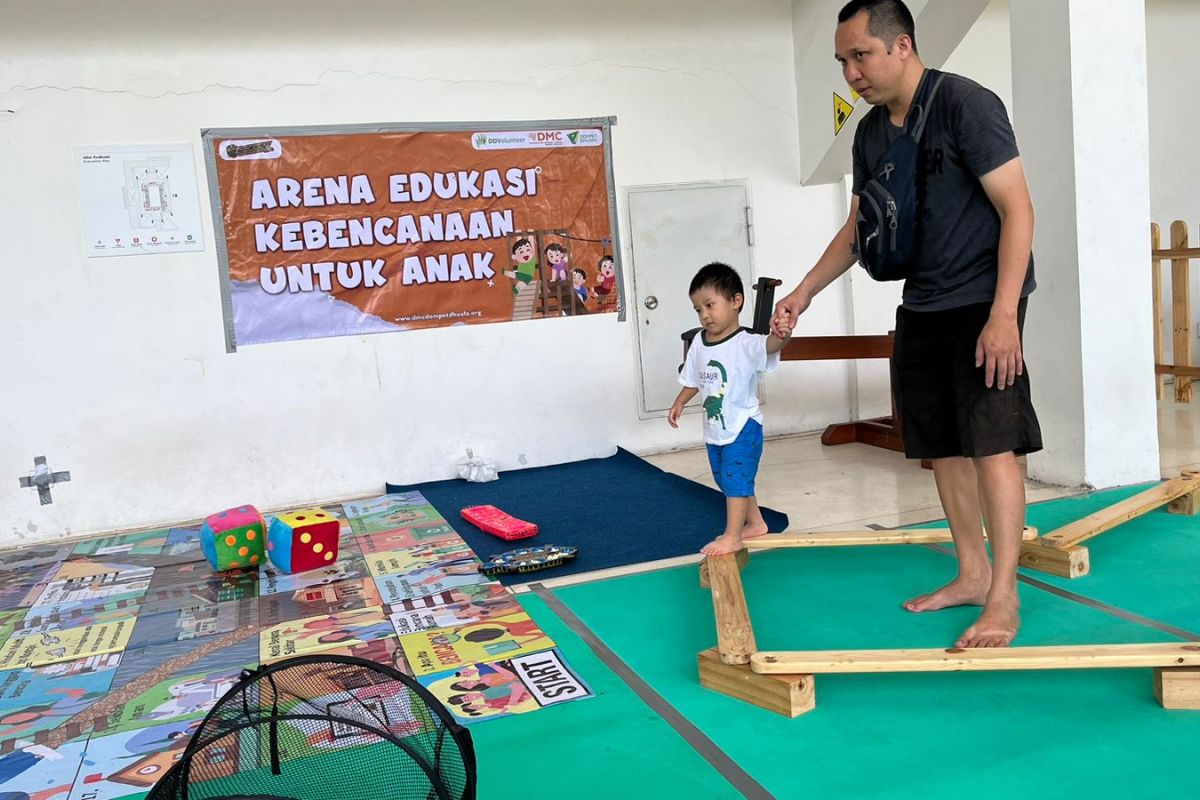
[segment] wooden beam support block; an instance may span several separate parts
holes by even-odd
[[[790,718],[794,718],[813,709],[815,705],[815,691],[813,675],[761,675],[754,672],[746,665],[729,665],[722,662],[715,647],[701,652],[698,656],[700,684],[706,688],[783,715]]]
[[[707,563],[707,557],[700,562],[699,569],[699,574],[700,586],[703,588],[709,588],[711,583]],[[749,559],[749,553],[747,549],[743,548],[735,553],[736,561],[739,571],[745,567]]]
[[[1196,515],[1200,510],[1200,484],[1196,489],[1185,494],[1169,502],[1167,507],[1169,513],[1185,515]],[[1200,472],[1185,471],[1181,474],[1181,478],[1189,480],[1196,480],[1200,483]]]
[[[706,556],[708,566],[716,625],[719,657],[726,664],[746,664],[757,649],[740,575],[734,553],[717,556]]]
[[[1064,549],[1081,543],[1130,520],[1163,506],[1184,495],[1195,493],[1200,487],[1200,476],[1196,473],[1187,473],[1179,477],[1165,482],[1074,522],[1041,536],[1043,544]]]
[[[1153,676],[1153,690],[1156,698],[1165,709],[1200,710],[1200,668],[1155,668]]]
[[[845,674],[868,673],[1125,668],[1153,667],[1200,668],[1200,643],[1157,643],[1147,644],[1041,646],[1035,647],[918,649],[823,651],[764,651],[755,653],[751,660],[751,670],[763,674]]]
[[[1022,542],[1019,560],[1020,566],[1057,576],[1073,579],[1090,574],[1090,554],[1086,547],[1076,546],[1063,549],[1047,546],[1038,542]]]

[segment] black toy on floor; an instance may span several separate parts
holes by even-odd
[[[531,572],[558,566],[571,560],[578,554],[578,548],[574,546],[564,546],[549,544],[515,549],[485,559],[479,567],[479,571],[487,575]]]

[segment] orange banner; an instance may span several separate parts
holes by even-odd
[[[607,119],[590,126],[516,129],[433,131],[307,132],[257,136],[247,131],[205,131],[216,219],[223,225],[226,329],[229,346],[286,340],[615,312],[621,305],[610,192]]]

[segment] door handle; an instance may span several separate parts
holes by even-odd
[[[658,301],[655,296],[651,295],[646,298],[644,302],[645,308],[652,310],[658,307]]]

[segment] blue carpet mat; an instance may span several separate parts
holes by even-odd
[[[579,546],[579,554],[571,563],[542,572],[503,576],[504,583],[524,583],[542,576],[548,578],[695,553],[725,527],[725,500],[720,492],[658,468],[620,448],[614,456],[501,473],[499,480],[487,483],[472,483],[457,479],[409,485],[386,484],[387,493],[418,491],[446,518],[479,556],[486,557],[518,547],[545,543]],[[483,504],[493,505],[514,516],[539,525],[538,536],[509,543],[483,532],[461,518],[461,508]],[[789,518],[778,511],[761,509],[771,532],[786,530]]]

